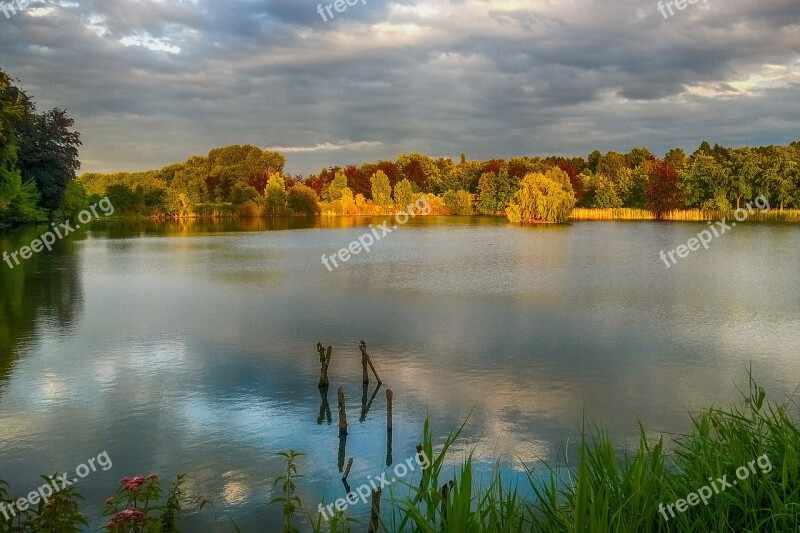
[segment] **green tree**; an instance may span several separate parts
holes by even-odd
[[[623,206],[623,202],[618,195],[613,183],[608,177],[601,173],[582,173],[586,193],[583,199],[583,204],[588,207],[603,208],[618,208]]]
[[[191,215],[193,207],[192,201],[187,193],[179,191],[175,189],[168,189],[165,200],[165,210],[168,215],[182,218]]]
[[[521,185],[507,211],[507,215],[510,221],[515,223],[542,222],[562,223],[567,220],[571,211],[575,205],[575,197],[569,181],[569,176],[558,168],[544,174],[540,173],[529,173],[521,180]]]
[[[54,216],[58,220],[66,220],[74,217],[83,209],[87,208],[88,204],[86,192],[81,184],[76,181],[70,181],[67,185],[63,195],[63,200],[59,208],[55,211]]]
[[[230,200],[234,205],[240,205],[257,198],[260,196],[256,188],[249,186],[242,187],[238,185],[233,188],[231,193]]]
[[[478,189],[477,206],[479,214],[490,215],[495,214],[498,209],[495,190],[496,186],[496,175],[492,172],[484,172],[479,179]]]
[[[760,188],[770,200],[771,205],[778,205],[781,212],[787,204],[800,206],[800,156],[789,147],[766,147],[765,152],[766,167],[763,171],[760,180]]]
[[[594,150],[588,157],[588,161],[587,166],[588,170],[593,173],[598,172],[598,167],[601,160],[603,156],[598,150]]]
[[[728,197],[731,201],[735,200],[737,210],[741,205],[741,199],[751,197],[761,171],[758,165],[758,161],[756,156],[750,148],[743,148],[736,150],[731,150],[727,171],[728,175],[727,180]]]
[[[319,210],[318,204],[319,200],[318,196],[313,189],[305,185],[298,183],[293,186],[288,192],[287,197],[287,202],[288,206],[294,213],[307,215],[308,216],[316,214]]]
[[[519,187],[519,182],[511,178],[507,168],[501,168],[497,175],[493,173],[484,173],[481,177],[478,188],[479,192],[477,201],[478,207],[478,211],[482,214],[497,214],[503,212],[514,197]]]
[[[703,150],[700,150],[693,155],[692,160],[685,173],[684,184],[689,205],[698,206],[709,200],[714,200],[727,197],[726,174],[724,169],[711,154]]]
[[[653,155],[647,147],[635,147],[623,156],[629,168],[634,169],[648,160],[653,159]]]
[[[67,115],[65,111],[57,108],[37,115],[31,102],[24,119],[21,123],[19,131],[19,165],[22,175],[23,181],[34,181],[41,196],[41,206],[51,212],[57,209],[62,203],[68,183],[75,179],[75,173],[80,167],[78,156],[78,148],[81,144],[79,132],[72,131],[74,120]]]
[[[688,162],[688,159],[683,149],[679,148],[674,148],[667,152],[664,158],[664,162],[672,164],[675,169],[679,172],[679,174],[683,172]]]
[[[370,177],[372,199],[375,204],[384,208],[388,208],[392,206],[392,198],[391,194],[392,190],[390,184],[388,176],[383,172],[379,170]]]
[[[0,69],[0,224],[21,224],[45,220],[46,215],[38,206],[40,196],[34,180],[23,182],[22,174],[19,167],[18,150],[19,143],[18,132],[28,107],[28,97],[13,84],[11,78]]]
[[[409,180],[420,191],[428,191],[430,186],[441,181],[441,172],[433,159],[426,155],[417,153],[410,154],[400,154],[397,159],[397,165],[401,176]]]
[[[411,204],[413,200],[413,191],[411,183],[405,178],[395,185],[394,190],[394,203],[404,208]]]
[[[347,179],[344,170],[340,169],[336,171],[334,179],[323,189],[323,199],[330,201],[341,200],[343,189],[347,187]]]
[[[281,214],[286,206],[287,196],[286,198],[285,182],[280,173],[273,173],[270,177],[266,186],[264,195],[267,208],[269,209],[272,215]]]
[[[474,202],[474,195],[466,191],[462,190],[455,191],[449,190],[444,193],[443,198],[445,204],[450,211],[452,215],[460,215],[467,216],[475,214],[473,206]]]

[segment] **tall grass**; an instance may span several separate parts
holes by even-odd
[[[650,210],[631,208],[574,208],[571,213],[569,219],[573,221],[631,220],[656,220],[655,216]],[[664,220],[673,221],[703,222],[710,220],[732,219],[735,213],[722,211],[693,209],[671,211],[665,215]],[[748,214],[747,221],[756,222],[771,222],[800,223],[800,210],[773,210],[762,212],[756,209],[753,214]]]
[[[725,410],[710,408],[692,419],[691,431],[665,444],[663,437],[651,443],[640,425],[638,447],[622,454],[602,428],[595,427],[581,435],[580,454],[577,467],[544,467],[546,480],[526,466],[527,482],[534,497],[524,500],[515,486],[504,484],[496,471],[489,483],[475,483],[472,456],[468,454],[450,476],[443,468],[446,456],[462,429],[452,432],[434,456],[431,430],[426,420],[422,444],[429,457],[435,457],[418,486],[409,486],[411,494],[398,500],[392,491],[393,509],[385,527],[387,531],[441,532],[582,532],[685,531],[689,532],[796,531],[800,522],[800,460],[800,429],[789,413],[794,402],[779,405],[766,400],[765,392],[750,379],[750,390],[743,393],[743,404]],[[723,489],[684,512],[674,511],[675,516],[660,510],[713,482]],[[750,464],[759,457],[772,467],[768,470],[760,465],[744,479],[737,478],[735,469]],[[724,478],[733,485],[725,490],[716,480]]]

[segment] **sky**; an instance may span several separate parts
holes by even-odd
[[[68,109],[82,135],[82,171],[103,172],[157,168],[229,144],[250,144],[283,152],[287,159],[286,172],[306,175],[323,167],[394,158],[400,153],[418,152],[457,159],[463,151],[470,160],[523,155],[586,155],[594,149],[625,151],[644,144],[660,155],[675,146],[693,150],[704,139],[729,146],[783,144],[800,139],[800,0],[698,0],[680,9],[651,0],[350,0],[327,13],[324,4],[308,0],[40,0],[23,9],[2,0],[8,16],[0,10],[0,68],[20,80],[19,85],[34,97],[40,110],[58,106]]]

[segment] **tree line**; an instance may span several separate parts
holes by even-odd
[[[644,147],[635,147],[626,153],[594,151],[586,157],[513,157],[509,159],[470,160],[462,153],[459,161],[417,153],[401,154],[395,159],[326,168],[308,176],[286,175],[284,155],[249,145],[228,146],[156,170],[105,174],[85,173],[77,179],[79,135],[66,111],[58,109],[37,113],[32,99],[14,85],[14,80],[0,70],[0,225],[16,224],[69,216],[97,199],[107,195],[118,213],[154,217],[308,215],[374,215],[395,213],[425,196],[432,214],[507,216],[512,222],[565,221],[573,207],[647,209],[660,218],[673,211],[692,208],[724,212],[740,207],[743,201],[762,195],[779,210],[800,208],[800,142],[779,146],[731,148],[702,142],[691,155],[676,147],[660,158]]]
[[[52,219],[68,218],[88,205],[83,187],[75,181],[75,173],[80,167],[77,147],[81,145],[79,133],[73,131],[74,122],[63,109],[55,108],[38,114],[33,99],[15,85],[15,80],[0,69],[0,226],[42,222]]]
[[[154,216],[180,216],[215,214],[250,216],[299,214],[372,215],[393,213],[415,202],[420,195],[425,195],[433,214],[471,215],[476,214],[506,216],[513,221],[564,221],[573,207],[648,209],[660,217],[673,210],[692,208],[724,212],[740,207],[743,201],[762,195],[778,209],[800,208],[800,145],[729,148],[704,142],[689,156],[680,148],[669,150],[662,159],[643,147],[636,147],[626,153],[594,151],[586,157],[517,157],[484,161],[468,160],[463,153],[458,163],[449,158],[432,158],[420,153],[402,154],[395,159],[324,169],[307,177],[284,175],[285,158],[280,154],[249,146],[230,146],[157,170],[136,173],[84,174],[79,181],[89,195],[108,195],[115,207],[123,212]]]

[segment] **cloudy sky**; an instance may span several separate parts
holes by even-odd
[[[0,67],[21,80],[21,86],[35,97],[40,108],[67,107],[83,137],[83,171],[137,170],[158,167],[228,144],[252,144],[285,152],[289,173],[310,173],[330,164],[357,163],[414,151],[457,158],[462,151],[474,159],[520,155],[585,155],[593,149],[626,151],[634,145],[647,145],[660,154],[673,145],[694,149],[703,138],[729,145],[784,143],[800,139],[800,0],[699,0],[665,19],[654,0],[361,0],[324,22],[316,0],[44,0],[8,18],[0,11]]]

